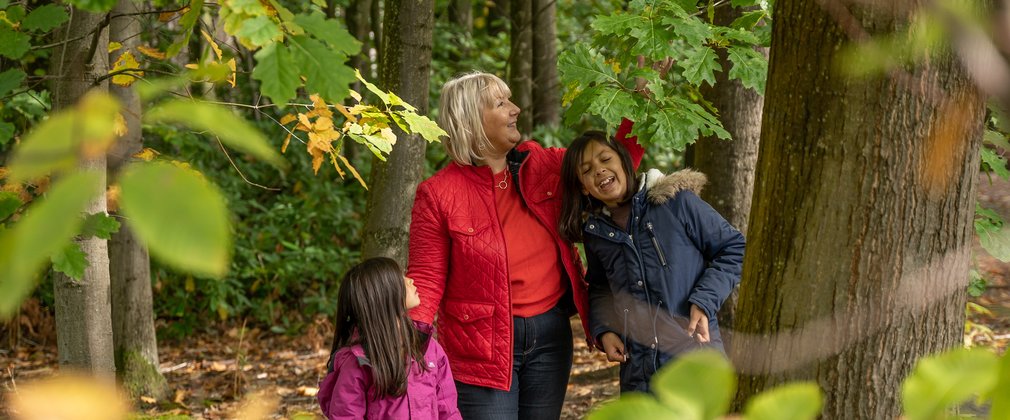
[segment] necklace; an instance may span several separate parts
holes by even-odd
[[[506,169],[503,179],[499,182],[497,183],[497,187],[503,190],[507,189],[508,185],[507,180],[508,180],[509,172],[507,168]]]

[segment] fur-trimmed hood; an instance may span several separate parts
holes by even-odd
[[[655,204],[661,204],[675,197],[680,191],[687,190],[695,194],[700,196],[701,192],[707,181],[707,177],[702,173],[689,169],[682,170],[666,175],[656,169],[651,169],[642,175],[641,186],[647,189],[647,196],[650,203]]]

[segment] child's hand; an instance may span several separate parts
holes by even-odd
[[[615,332],[607,332],[602,334],[600,340],[604,350],[607,355],[608,361],[615,362],[623,362],[627,361],[627,356],[625,352],[624,344],[620,337]]]
[[[696,305],[692,304],[690,312],[690,320],[688,325],[687,332],[691,337],[696,337],[697,341],[701,343],[707,343],[710,341],[709,330],[709,321],[704,311]]]

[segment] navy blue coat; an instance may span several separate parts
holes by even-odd
[[[606,214],[590,214],[584,226],[583,235],[588,263],[587,279],[590,297],[590,328],[595,339],[605,332],[614,331],[624,340],[628,361],[621,365],[621,391],[648,391],[650,378],[660,367],[679,354],[702,346],[686,333],[691,304],[695,304],[708,315],[711,341],[707,346],[723,351],[716,313],[740,280],[745,243],[743,235],[697,195],[706,180],[703,174],[686,169],[667,176],[653,170],[643,176],[642,187],[634,196],[627,231],[621,229]]]

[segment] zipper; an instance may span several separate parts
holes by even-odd
[[[665,256],[661,247],[655,235],[652,222],[647,222],[646,227],[649,233],[652,242],[657,251],[660,261],[663,266],[667,266],[667,262]]]

